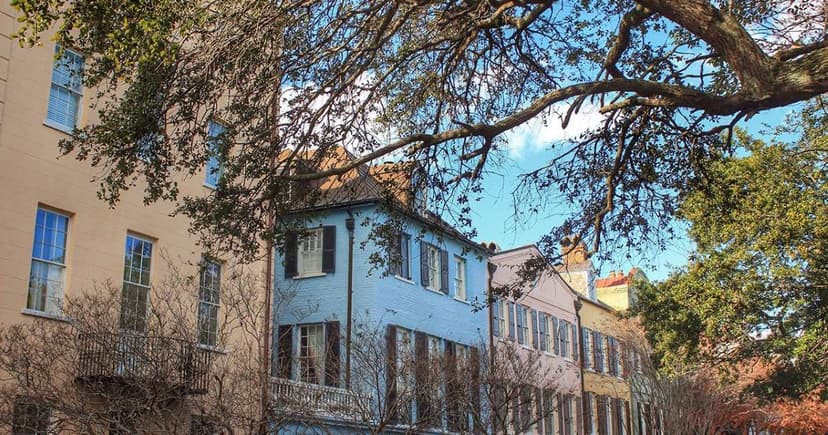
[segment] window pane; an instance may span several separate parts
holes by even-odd
[[[83,57],[67,49],[61,58],[54,62],[47,113],[47,119],[65,127],[74,128],[77,124],[80,104],[83,88],[82,80],[84,63]],[[57,52],[60,47],[56,47]]]
[[[39,208],[36,215],[29,284],[29,289],[26,308],[54,313],[59,313],[63,291],[66,240],[68,228],[68,218],[55,212]]]
[[[121,328],[139,331],[144,331],[148,305],[152,246],[152,242],[128,235],[125,246],[125,258],[124,281],[122,293],[121,320]]]

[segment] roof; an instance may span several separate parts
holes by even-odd
[[[639,276],[646,279],[646,277],[640,269],[633,267],[626,275],[619,271],[618,272],[612,271],[609,277],[604,277],[596,279],[596,288],[603,288],[627,285],[631,285],[634,279]]]
[[[340,175],[310,181],[303,187],[315,189],[316,195],[307,194],[305,199],[311,203],[291,212],[299,213],[371,203],[381,204],[391,208],[396,212],[419,221],[424,224],[436,227],[442,231],[478,249],[489,251],[486,247],[470,239],[436,214],[429,212],[417,213],[412,210],[413,191],[412,176],[419,166],[414,162],[388,162],[371,166],[363,164]],[[279,159],[294,170],[308,172],[326,170],[352,162],[356,157],[341,145],[323,150],[305,150],[301,152],[283,151]]]

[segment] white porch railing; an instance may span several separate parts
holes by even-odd
[[[340,418],[355,421],[362,421],[366,413],[370,412],[370,399],[352,391],[340,388],[307,383],[280,378],[271,378],[272,393],[276,410],[300,416],[325,417]]]

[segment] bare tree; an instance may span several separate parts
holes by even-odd
[[[111,431],[125,433],[258,433],[263,422],[278,427],[282,420],[271,408],[263,413],[260,406],[262,388],[270,389],[270,376],[262,377],[262,345],[268,337],[263,331],[264,317],[269,315],[261,299],[263,289],[259,273],[240,265],[224,265],[219,295],[208,295],[198,266],[167,259],[169,273],[159,282],[155,282],[146,305],[135,305],[127,291],[108,282],[96,285],[84,294],[67,296],[63,302],[63,320],[37,320],[0,327],[0,370],[4,382],[0,383],[0,426],[93,434]],[[283,293],[275,299],[276,309],[282,309],[291,295]],[[206,299],[218,305],[220,297],[221,310],[211,311],[202,304]]]
[[[620,329],[629,371],[628,381],[633,395],[633,401],[647,405],[647,411],[641,416],[643,424],[662,433],[683,435],[714,434],[746,430],[752,422],[761,423],[767,418],[755,399],[742,394],[743,385],[739,383],[738,377],[723,377],[722,372],[713,367],[690,365],[680,367],[658,368],[650,356],[652,352],[643,330],[634,319],[627,319],[622,322]]]

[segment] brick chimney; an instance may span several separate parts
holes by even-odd
[[[576,236],[566,236],[561,243],[562,252],[564,256],[563,259],[564,265],[568,266],[586,262],[588,258],[586,247],[584,243]]]

